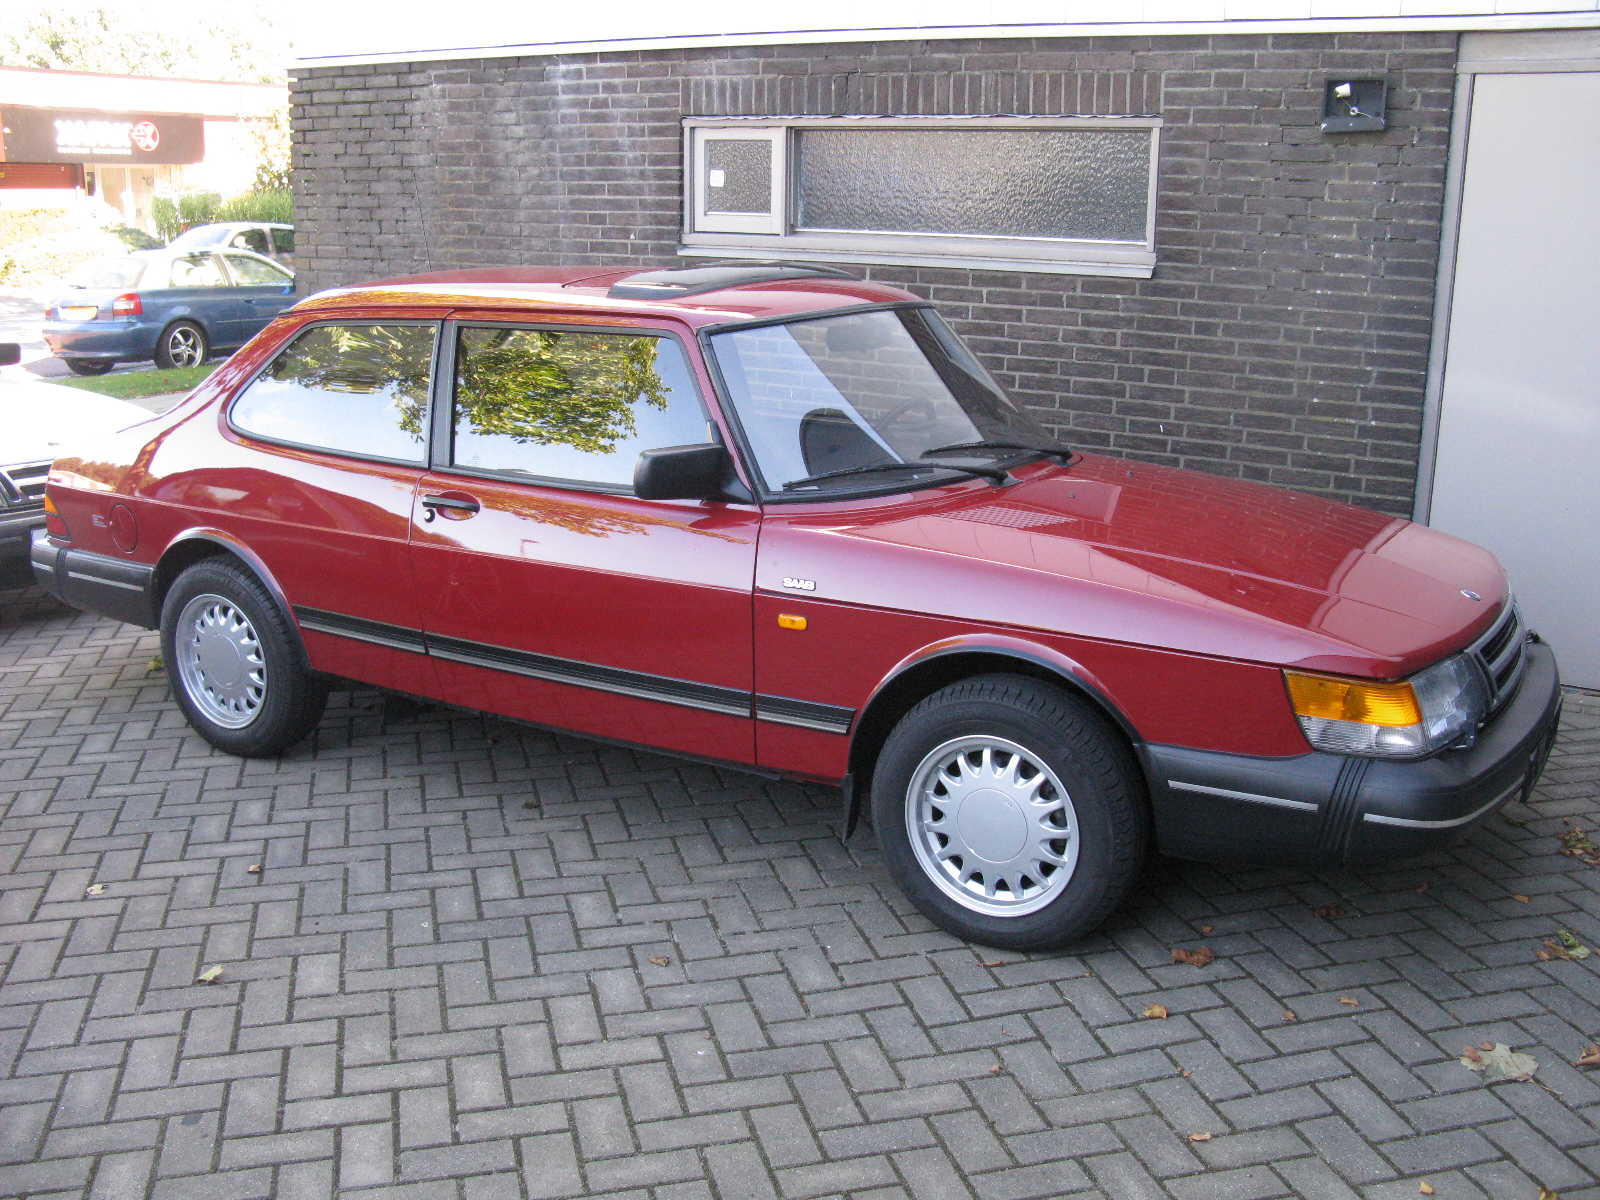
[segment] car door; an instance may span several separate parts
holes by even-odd
[[[226,274],[217,255],[207,250],[176,257],[171,260],[169,280],[170,289],[159,297],[163,310],[175,317],[188,317],[201,325],[214,346],[236,345],[243,341],[237,335],[243,324],[244,313],[230,279]]]
[[[412,560],[427,640],[445,695],[456,703],[592,735],[738,762],[753,761],[751,598],[759,510],[751,504],[642,500],[631,493],[632,470],[641,450],[707,441],[708,423],[699,377],[684,343],[667,328],[586,325],[566,322],[460,321],[446,326],[451,370],[436,401],[433,465],[420,484],[411,533]]]
[[[296,303],[293,274],[267,260],[247,254],[224,252],[222,256],[234,286],[233,290],[241,316],[239,334],[241,340],[248,340],[268,324],[282,311]]]

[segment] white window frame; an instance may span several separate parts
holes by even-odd
[[[685,172],[683,230],[678,253],[686,257],[744,258],[1001,269],[1036,272],[1150,278],[1155,266],[1155,226],[1161,118],[1155,117],[790,117],[689,117],[683,119],[683,162],[693,168]],[[980,129],[1149,129],[1149,185],[1143,241],[1127,242],[1019,237],[801,230],[794,226],[798,180],[791,171],[794,131],[810,128],[948,128],[955,126]],[[705,214],[701,182],[705,177],[705,143],[724,138],[752,139],[762,133],[774,139],[773,212],[765,215]]]

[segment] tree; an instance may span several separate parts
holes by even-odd
[[[293,49],[281,24],[261,8],[228,8],[226,17],[204,18],[197,9],[185,9],[180,23],[172,8],[132,3],[112,7],[31,0],[13,1],[0,10],[0,65],[123,74],[282,83]]]

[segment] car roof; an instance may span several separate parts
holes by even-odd
[[[486,309],[531,313],[554,308],[637,315],[674,315],[695,327],[888,303],[921,302],[919,297],[896,288],[860,280],[835,269],[800,264],[744,263],[701,267],[656,269],[585,267],[498,267],[428,273],[387,279],[315,293],[289,311],[319,313],[352,308],[397,308]]]

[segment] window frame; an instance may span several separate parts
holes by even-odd
[[[695,398],[705,423],[708,442],[716,425],[715,416],[695,367],[695,356],[687,340],[676,330],[662,327],[563,321],[546,317],[539,320],[471,317],[445,320],[436,356],[437,369],[432,396],[428,465],[428,472],[559,490],[628,497],[636,497],[631,483],[625,485],[533,475],[517,471],[454,465],[454,410],[458,333],[464,328],[487,328],[601,334],[615,336],[653,337],[673,340],[684,355]]]
[[[785,129],[748,126],[717,126],[705,128],[693,139],[692,186],[695,196],[690,228],[701,234],[746,234],[771,235],[783,233],[788,209],[787,194],[789,135]],[[757,141],[766,140],[771,148],[771,207],[767,214],[708,212],[704,207],[705,196],[701,194],[700,181],[705,178],[709,144],[718,141]]]
[[[682,118],[683,203],[679,256],[765,259],[780,256],[787,260],[1018,270],[1036,272],[1150,278],[1156,263],[1155,231],[1162,118],[1153,116],[697,116]],[[794,226],[798,205],[798,155],[793,152],[799,130],[828,128],[937,129],[1072,129],[1149,131],[1149,162],[1144,239],[1140,243],[1069,239],[885,232],[807,231]],[[747,137],[763,131],[775,138],[772,231],[709,229],[705,224],[700,193],[705,141],[736,135]]]
[[[438,386],[442,364],[442,320],[422,318],[350,318],[330,317],[307,322],[295,328],[283,343],[228,399],[223,411],[223,418],[229,431],[241,439],[291,449],[304,450],[362,462],[373,462],[416,470],[420,475],[428,470],[432,457],[434,414],[438,407]],[[424,436],[420,457],[416,459],[400,459],[272,437],[243,428],[233,421],[233,410],[249,388],[262,376],[307,333],[316,328],[337,325],[368,325],[427,327],[434,329],[435,336],[430,365],[430,385],[428,391],[428,417],[424,424]]]

